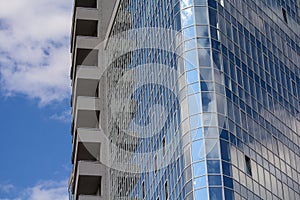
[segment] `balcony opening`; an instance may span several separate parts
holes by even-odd
[[[145,192],[145,182],[143,180],[142,185],[142,198],[144,199],[146,195]]]
[[[74,104],[76,104],[76,97],[81,96],[90,97],[99,98],[99,92],[97,92],[97,86],[99,85],[99,81],[93,77],[93,79],[87,79],[86,76],[82,78],[82,74],[89,73],[88,76],[89,76],[94,72],[92,71],[87,70],[93,68],[91,67],[82,66],[78,66],[76,70],[77,74],[76,73],[76,78],[78,75],[79,79],[77,81],[77,85],[74,91],[74,95],[75,95],[73,98]]]
[[[98,99],[99,95],[99,85],[101,84],[97,83],[97,87],[95,93],[95,97],[97,97]]]
[[[166,181],[164,185],[165,193],[165,199],[167,200],[169,196],[168,189],[168,182]]]
[[[155,155],[154,158],[155,169],[155,173],[157,173],[158,167],[158,162],[157,155]]]
[[[96,111],[97,121],[99,125],[100,123],[100,111]]]
[[[78,182],[78,192],[77,194],[78,196],[83,195],[100,196],[101,194],[99,190],[101,190],[101,179],[103,179],[99,176],[95,176],[83,175],[84,176],[80,176]],[[77,198],[78,200],[78,197]]]
[[[75,0],[75,6],[78,7],[82,7],[93,8],[97,8],[97,0]]]
[[[282,7],[282,12],[283,18],[286,24],[287,23],[288,23],[286,10],[283,8]]]
[[[102,196],[102,189],[101,184],[102,186],[101,182],[102,184],[102,177],[100,177],[100,182],[97,194],[95,195],[98,196]]]
[[[76,36],[88,36],[97,37],[98,35],[98,21],[96,20],[86,20],[78,19],[76,22]]]
[[[75,129],[82,128],[99,128],[99,123],[97,113],[98,110],[99,112],[99,99],[88,97],[79,96],[77,99],[77,115],[75,123],[76,125]]]
[[[246,169],[245,170],[248,175],[252,176],[251,160],[248,156],[245,156],[245,167]]]
[[[88,49],[77,49],[77,54],[76,61],[77,67],[78,65],[93,66],[97,66],[98,64],[98,50]]]
[[[165,155],[166,151],[166,141],[165,136],[162,141],[163,155]]]
[[[71,129],[71,133],[73,136],[74,130],[74,120],[72,120]]]
[[[77,156],[77,160],[73,161],[76,163],[78,161],[98,161],[99,159],[99,154],[97,150],[99,150],[100,146],[98,143],[86,142],[79,141],[78,144]]]

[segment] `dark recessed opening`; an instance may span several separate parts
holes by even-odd
[[[246,170],[245,168],[247,174],[251,176],[252,176],[251,160],[248,156],[247,156],[245,156],[245,166]]]
[[[166,181],[164,185],[165,189],[165,199],[167,200],[169,196],[168,189],[168,182]]]
[[[95,97],[97,97],[98,99],[99,95],[99,84],[98,82],[97,87],[95,93]]]
[[[287,14],[285,9],[283,8],[282,7],[282,12],[283,18],[286,24],[287,22],[288,24],[287,18]]]
[[[166,151],[166,141],[165,136],[162,141],[163,151],[163,155],[165,155]]]
[[[145,197],[145,184],[143,180],[142,185],[142,194],[144,200]]]
[[[95,143],[88,142],[82,143],[83,142],[78,142],[78,148],[79,150],[77,154],[77,160],[74,162],[81,161],[97,161],[98,159],[97,160],[98,154],[97,156],[97,151],[94,150],[100,149],[99,148],[99,144]]]
[[[154,156],[154,160],[155,164],[154,162],[155,166],[155,173],[157,173],[158,168],[158,164],[157,155]]]
[[[76,35],[81,36],[90,36],[97,37],[98,33],[98,21],[96,20],[86,20],[78,19],[76,23]]]
[[[78,7],[84,7],[93,8],[97,8],[97,0],[76,0],[75,2],[75,6]]]
[[[83,175],[85,176],[80,176],[78,182],[78,188],[77,195],[85,195],[100,196],[101,184],[101,177],[99,176],[93,176]]]
[[[98,124],[100,121],[100,111],[96,111],[97,118]]]
[[[97,66],[98,64],[98,50],[88,49],[77,49],[77,53],[76,62],[77,65],[94,66]]]

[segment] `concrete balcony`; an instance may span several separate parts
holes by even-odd
[[[74,98],[78,97],[79,96],[84,96],[97,97],[95,96],[98,92],[97,90],[99,81],[101,74],[101,72],[99,68],[98,67],[90,66],[79,66],[76,68],[78,68],[74,86],[73,97]]]
[[[77,70],[76,71],[77,75],[74,77],[76,77],[73,83],[72,94],[71,105],[74,109],[74,105],[76,105],[76,101],[78,96],[97,97],[98,97],[98,89],[99,81],[101,74],[100,70],[98,67],[92,66],[77,66]],[[73,111],[74,114],[74,110]]]
[[[98,35],[98,27],[99,15],[99,11],[98,9],[90,8],[75,8],[75,12],[73,18],[73,23],[71,35],[71,52],[73,52],[76,41],[76,37],[79,36],[88,36],[97,37]]]
[[[95,21],[99,20],[99,10],[96,8],[90,8],[80,7],[76,7],[75,10],[75,15],[74,13],[75,20],[97,20]]]
[[[96,49],[97,47],[100,43],[101,42],[99,38],[95,37],[78,36],[77,35],[76,44],[75,42],[76,49]]]
[[[77,133],[74,144],[73,145],[73,152],[72,156],[73,164],[78,162],[79,161],[100,161],[100,154],[101,140],[101,136],[99,131],[100,130],[96,129],[78,128]]]
[[[71,76],[72,80],[75,80],[77,73],[77,67],[81,65],[88,66],[94,66],[94,67],[98,66],[98,52],[97,47],[100,43],[99,39],[95,37],[77,36],[76,38],[76,42],[73,54],[72,55],[72,64],[70,76]]]
[[[102,181],[104,178],[106,173],[105,170],[105,166],[99,163],[95,162],[91,162],[79,161],[77,165],[77,168],[75,176],[74,189],[74,194],[75,200],[82,199],[101,199],[101,194],[103,194],[104,186],[102,185]]]
[[[75,130],[76,132],[78,128],[99,128],[99,124],[100,106],[100,102],[99,98],[92,97],[88,97],[78,96],[76,102],[75,109],[73,109],[73,114],[72,112],[74,126],[73,127],[73,135],[74,137],[75,136]],[[74,140],[74,138],[73,136],[73,140]]]

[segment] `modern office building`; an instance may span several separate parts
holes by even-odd
[[[74,0],[74,12],[71,39],[72,66],[71,75],[73,92],[72,96],[73,120],[72,126],[73,150],[72,160],[73,168],[69,183],[70,200],[145,199],[149,200],[204,199],[216,200],[227,199],[274,199],[300,199],[300,17],[300,0],[83,0]]]

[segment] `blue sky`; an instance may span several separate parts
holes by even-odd
[[[0,0],[0,123],[1,127],[0,134],[1,138],[0,153],[0,200],[67,200],[67,183],[71,168],[70,161],[71,157],[70,110],[70,86],[69,73],[70,65],[69,40],[72,12],[72,0]]]

